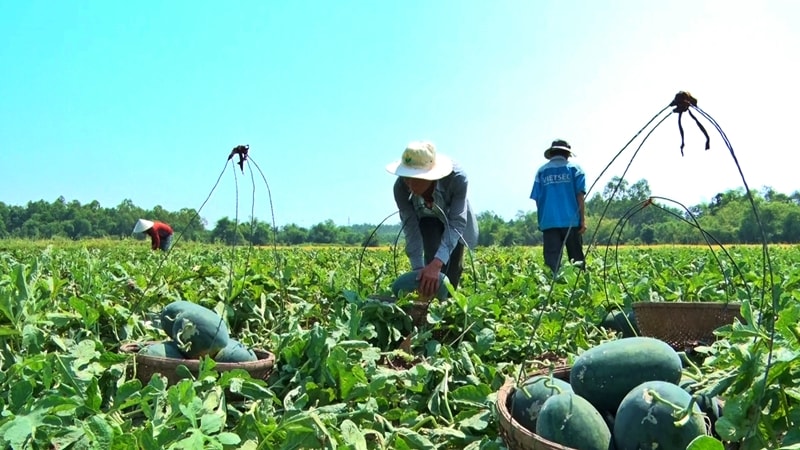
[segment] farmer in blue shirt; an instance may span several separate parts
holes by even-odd
[[[425,141],[416,141],[408,144],[400,159],[386,166],[387,171],[398,176],[393,187],[394,198],[399,210],[406,242],[405,250],[413,270],[418,271],[419,291],[423,296],[433,296],[439,288],[439,273],[443,272],[455,289],[458,285],[463,269],[464,248],[474,248],[478,239],[478,222],[467,198],[468,183],[466,173],[448,157],[437,153],[433,143]]]
[[[572,262],[584,262],[584,254],[582,248],[582,235],[586,230],[584,209],[585,191],[585,174],[579,166],[568,161],[569,157],[574,155],[569,144],[563,140],[555,140],[544,153],[544,157],[550,160],[538,169],[530,197],[536,202],[539,229],[543,232],[543,254],[546,265],[556,274],[561,263],[562,247],[566,247],[568,257]]]

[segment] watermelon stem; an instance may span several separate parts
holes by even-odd
[[[412,425],[412,430],[417,431],[424,425],[426,425],[431,422],[434,424],[434,429],[437,425],[434,416],[427,416],[419,422],[413,426]]]
[[[688,423],[693,413],[693,407],[696,403],[696,399],[693,395],[686,409],[670,401],[659,395],[657,391],[653,389],[649,389],[645,392],[652,398],[654,402],[658,402],[666,405],[673,409],[672,416],[676,419],[674,423],[676,426],[681,427]]]
[[[555,384],[553,381],[552,375],[551,374],[548,378],[544,379],[544,385],[546,388],[555,390],[558,394],[560,394],[564,392],[562,388]]]
[[[693,374],[684,373],[689,377],[696,381],[703,376],[701,369],[691,360],[685,352],[678,352],[679,355],[683,363],[687,366],[686,369],[690,368],[693,372]]]

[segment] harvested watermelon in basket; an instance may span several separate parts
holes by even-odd
[[[540,374],[531,377],[524,381],[521,386],[514,389],[513,394],[509,401],[511,413],[512,417],[521,425],[530,431],[535,433],[536,427],[536,422],[543,405],[548,398],[562,392],[571,392],[572,389],[568,382],[554,377],[550,375]]]
[[[681,414],[688,409],[692,396],[677,384],[661,381],[648,381],[637,386],[629,392],[621,402],[615,418],[614,437],[617,450],[660,449],[685,449],[695,437],[706,435],[705,420],[698,406],[694,404],[687,417],[681,418]]]
[[[498,394],[501,435],[512,450],[598,449],[607,450],[685,449],[692,440],[707,433],[707,422],[714,423],[721,415],[722,400],[692,390],[693,380],[680,381],[683,371],[680,355],[665,341],[649,337],[631,337],[604,342],[581,353],[567,369],[561,369],[559,379],[539,373],[514,388],[502,387]]]
[[[605,342],[587,350],[577,357],[570,371],[570,384],[575,393],[589,401],[602,413],[615,413],[623,399],[633,388],[646,381],[664,381],[678,385],[682,374],[682,365],[680,357],[676,351],[666,343],[655,338],[643,337],[631,337]]]
[[[235,339],[231,339],[226,346],[217,353],[214,357],[215,361],[220,362],[226,362],[235,363],[255,361],[257,360],[257,356],[254,351]]]
[[[536,423],[536,434],[543,438],[570,448],[585,450],[609,450],[615,448],[611,432],[605,420],[598,410],[585,399],[571,391],[566,391],[548,398],[543,405]]]
[[[181,359],[185,358],[178,346],[174,341],[164,341],[162,342],[157,342],[151,343],[142,348],[137,353],[141,355],[165,358]]]
[[[161,314],[161,324],[162,328],[178,346],[185,357],[189,359],[197,359],[203,356],[211,356],[215,355],[229,344],[230,340],[228,327],[222,317],[215,312],[203,306],[182,300],[171,303],[164,308]]]

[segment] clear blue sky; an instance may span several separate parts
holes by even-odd
[[[569,140],[591,182],[629,139],[680,90],[691,91],[728,134],[750,187],[770,186],[786,194],[800,188],[797,178],[796,108],[800,100],[800,2],[794,1],[424,1],[160,1],[126,2],[90,0],[78,2],[10,1],[0,2],[0,201],[21,206],[32,200],[65,198],[111,207],[128,198],[141,207],[199,208],[224,166],[234,145],[248,143],[272,190],[276,223],[309,226],[331,218],[338,224],[377,223],[395,210],[391,193],[393,178],[383,167],[399,157],[408,140],[429,139],[464,167],[470,179],[470,199],[477,212],[492,211],[508,220],[535,207],[528,197],[536,168],[544,162],[542,152],[555,137]],[[694,204],[742,184],[732,159],[712,127],[712,150],[703,151],[703,138],[689,117],[684,118],[688,144],[681,158],[675,114],[648,139],[626,178],[631,182],[647,177],[654,194]],[[234,174],[229,168],[202,214],[209,221],[236,214]],[[271,221],[266,186],[256,177],[255,216]],[[250,215],[252,182],[239,174],[239,217]],[[633,149],[609,170],[596,191],[613,175],[621,175]]]

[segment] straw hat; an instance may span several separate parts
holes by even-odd
[[[558,139],[552,142],[551,147],[544,151],[544,158],[549,159],[553,156],[552,154],[554,150],[560,150],[568,152],[572,156],[577,156],[571,150],[571,145],[564,140]]]
[[[133,228],[133,233],[142,233],[151,228],[154,226],[154,222],[149,220],[143,219],[139,219],[135,225],[134,230]]]
[[[401,177],[415,178],[429,180],[437,180],[443,178],[448,175],[453,171],[453,161],[448,157],[441,154],[437,154],[435,146],[433,143],[425,141],[412,141],[404,151],[399,161],[392,162],[386,166],[386,170],[391,173]]]

